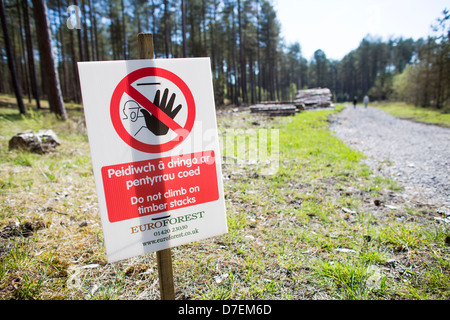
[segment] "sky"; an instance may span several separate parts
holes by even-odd
[[[322,49],[328,58],[340,60],[348,53],[359,46],[360,42],[366,35],[379,36],[383,41],[387,41],[391,36],[395,38],[399,37],[416,39],[425,38],[432,33],[431,25],[435,23],[437,18],[442,18],[442,11],[446,8],[450,10],[450,0],[444,0],[274,0],[273,3],[276,10],[278,19],[281,25],[281,34],[288,45],[298,41],[302,49],[303,56],[309,61],[317,49]]]

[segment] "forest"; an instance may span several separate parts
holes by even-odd
[[[300,43],[287,43],[281,36],[280,23],[271,0],[68,0],[0,0],[0,7],[3,33],[0,39],[0,93],[13,93],[30,101],[35,100],[39,109],[39,99],[48,99],[51,110],[65,118],[64,102],[82,103],[76,63],[82,61],[138,59],[137,34],[141,32],[154,34],[155,58],[210,57],[217,106],[254,104],[261,101],[292,100],[300,88],[329,87],[336,102],[351,101],[355,95],[360,101],[365,94],[373,100],[388,100],[403,101],[424,107],[448,109],[450,94],[450,43],[449,10],[444,10],[431,27],[428,39],[392,38],[386,41],[374,35],[367,35],[358,46],[339,61],[327,58],[326,53],[319,48],[312,57],[303,57]],[[23,113],[27,111],[18,100],[19,110]]]

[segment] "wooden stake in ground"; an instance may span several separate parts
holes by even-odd
[[[173,276],[172,260],[171,253],[171,248],[167,249],[156,252],[160,287],[160,292],[161,300],[175,300]],[[139,33],[138,36],[139,59],[154,59],[153,35],[146,33]]]

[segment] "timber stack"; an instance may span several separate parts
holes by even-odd
[[[320,108],[333,107],[331,91],[327,88],[313,88],[315,89],[300,90],[297,92],[296,99],[291,101],[265,101],[250,107],[251,113],[259,113],[274,116],[286,116],[293,115],[299,111]]]
[[[296,100],[297,104],[303,104],[304,108],[305,109],[324,108],[333,106],[332,101],[332,95],[330,89],[326,88],[313,88],[315,89],[299,90],[296,96]]]
[[[250,107],[251,114],[252,113],[260,113],[271,116],[288,116],[293,115],[298,111],[296,106],[288,103],[289,102],[271,102],[267,101],[265,102],[261,102],[261,103]]]

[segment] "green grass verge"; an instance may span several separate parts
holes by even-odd
[[[418,107],[411,105],[403,103],[376,103],[371,106],[377,107],[397,117],[432,124],[438,125],[444,127],[450,128],[450,114],[448,111],[438,110],[427,108]]]

